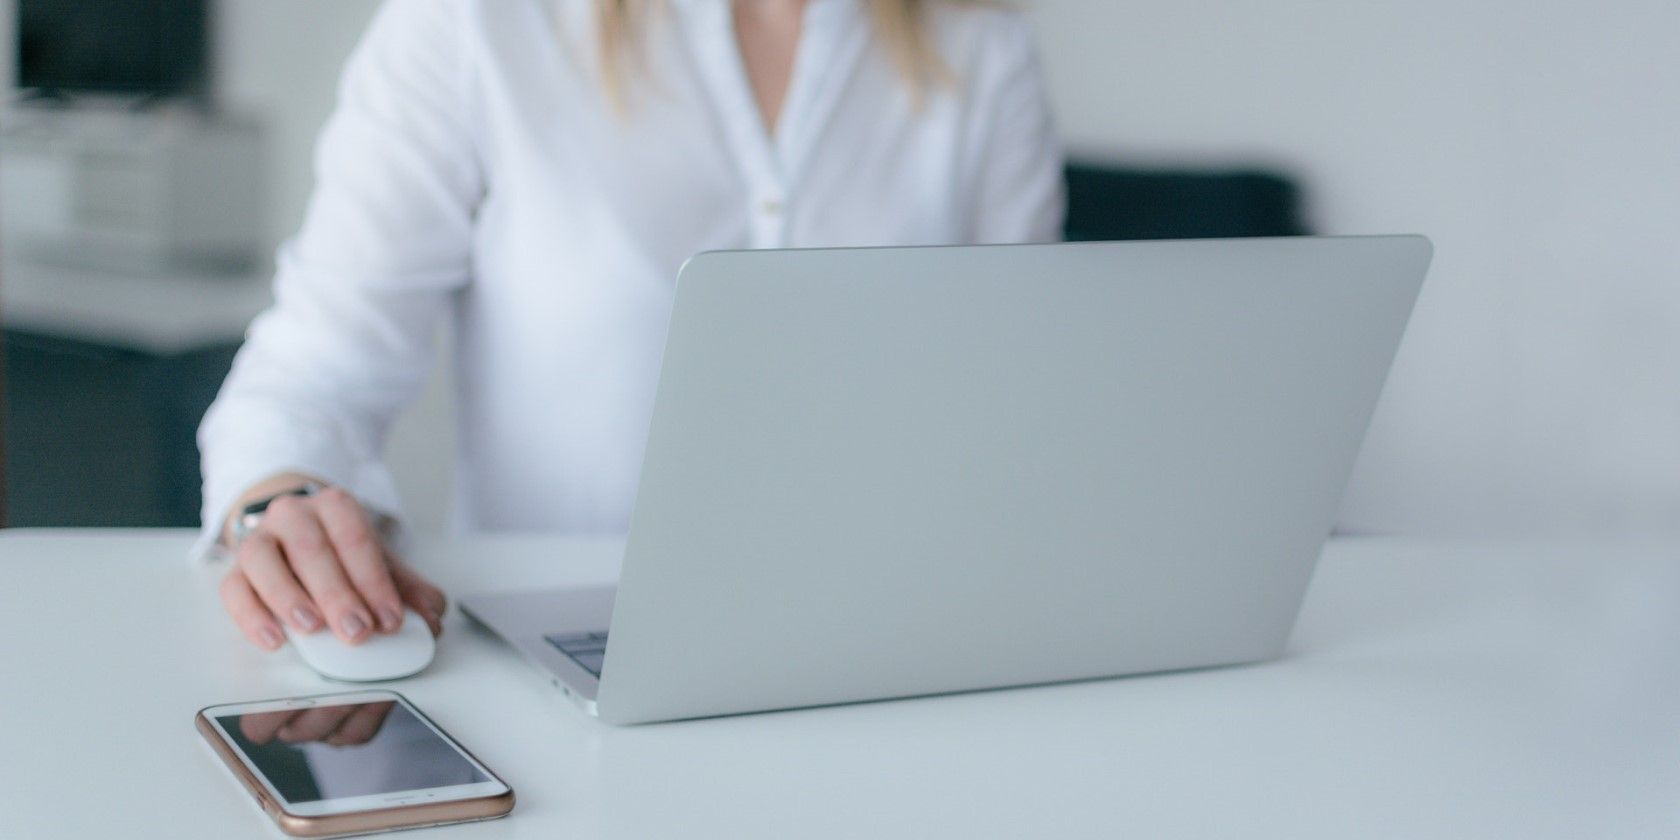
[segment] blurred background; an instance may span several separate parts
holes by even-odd
[[[1038,31],[1051,93],[1071,156],[1069,236],[1091,238],[1422,232],[1434,238],[1438,255],[1345,501],[1340,528],[1348,532],[1470,535],[1676,532],[1680,527],[1680,110],[1680,63],[1674,60],[1680,5],[1668,0],[1583,4],[1538,0],[1418,0],[1406,3],[1204,0],[1146,4],[1021,0]],[[8,525],[194,525],[199,481],[192,435],[250,318],[267,302],[272,251],[298,226],[311,186],[310,147],[333,102],[337,75],[378,0],[0,0],[0,81],[9,96],[0,120],[0,324],[4,324],[4,483]],[[446,522],[449,422],[442,366],[426,396],[398,425],[388,451],[413,521],[423,529]],[[68,100],[38,97],[41,88],[78,89]]]

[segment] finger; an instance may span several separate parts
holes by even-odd
[[[389,563],[395,584],[404,602],[415,609],[426,621],[433,635],[438,636],[442,631],[442,620],[447,604],[447,600],[442,590],[432,584],[395,555],[389,555]]]
[[[282,710],[278,711],[243,715],[240,724],[242,733],[252,742],[260,745],[268,743],[275,737],[276,733],[301,712],[291,710]]]
[[[371,614],[346,577],[340,559],[334,551],[312,505],[303,497],[282,497],[273,502],[264,516],[263,524],[279,537],[282,551],[292,571],[339,637],[350,644],[358,644],[367,638],[373,627]]]
[[[264,605],[272,615],[280,617],[296,630],[310,634],[321,628],[323,620],[317,607],[297,579],[288,565],[277,537],[267,529],[260,527],[244,538],[237,550],[236,559],[238,567]]]
[[[322,741],[329,737],[357,708],[354,704],[313,708],[302,713],[280,729],[276,733],[281,740],[290,743]]]
[[[224,576],[219,588],[221,599],[226,609],[243,634],[252,642],[267,651],[274,651],[283,644],[284,639],[281,629],[239,568],[235,567]]]
[[[393,704],[387,702],[368,704],[357,707],[355,711],[339,725],[336,731],[326,739],[326,743],[337,746],[347,746],[363,744],[372,739],[382,726]]]
[[[340,488],[330,487],[317,494],[315,506],[321,523],[351,582],[364,602],[378,619],[379,628],[386,633],[396,632],[402,620],[401,600],[391,576],[379,538],[365,511],[351,495]]]

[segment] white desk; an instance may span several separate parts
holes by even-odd
[[[514,784],[520,803],[507,821],[429,831],[417,837],[936,837],[1547,838],[1680,837],[1680,545],[1524,545],[1345,540],[1327,550],[1287,659],[1261,666],[622,729],[582,717],[506,648],[454,615],[431,670],[395,685]],[[283,653],[266,657],[239,639],[214,600],[215,574],[186,563],[186,532],[12,532],[0,537],[0,837],[263,837],[268,822],[200,744],[189,718],[203,704],[335,690]],[[437,546],[417,561],[451,589],[607,581],[615,575],[615,543],[501,539]]]

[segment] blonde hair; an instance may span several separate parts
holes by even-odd
[[[926,9],[934,2],[960,2],[964,0],[864,0],[875,36],[885,49],[898,74],[918,103],[934,88],[955,83],[955,73],[940,54],[927,28]],[[642,34],[652,13],[661,0],[595,0],[600,79],[606,96],[620,110],[627,108],[632,78],[645,70],[642,52]],[[967,0],[978,5],[985,0]]]

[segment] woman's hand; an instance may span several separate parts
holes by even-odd
[[[236,563],[220,585],[221,600],[237,625],[250,640],[270,652],[284,644],[280,621],[299,633],[312,633],[325,626],[352,646],[366,640],[375,631],[390,633],[400,628],[405,603],[425,618],[434,636],[440,634],[445,595],[389,551],[368,513],[349,492],[329,486],[313,496],[283,495],[272,500],[258,525],[240,541],[235,550]],[[308,482],[306,476],[284,475],[265,480],[247,492],[235,511],[252,501]]]

